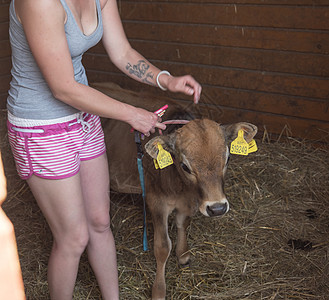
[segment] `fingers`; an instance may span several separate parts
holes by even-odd
[[[191,96],[193,95],[193,100],[196,104],[199,102],[202,89],[201,85],[191,76],[189,75],[184,75],[186,76],[176,77],[170,77],[170,79],[168,82],[168,89],[173,92],[181,92]]]
[[[136,111],[138,112],[135,116],[135,118],[131,124],[134,129],[142,133],[144,136],[149,137],[151,133],[155,133],[156,129],[157,128],[161,130],[165,130],[166,129],[166,125],[162,123],[161,124],[162,120],[158,115],[142,109],[137,108]]]
[[[148,137],[151,135],[149,134],[154,134],[156,130],[154,129],[158,128],[160,130],[164,130],[166,129],[166,125],[162,123],[160,122],[162,121],[157,121],[151,128],[149,131],[144,133],[145,136]]]
[[[193,87],[186,86],[185,88],[185,92],[187,95],[191,95],[192,96],[193,94],[193,100],[196,105],[199,102],[202,88],[201,87],[200,85],[197,85]]]
[[[162,121],[161,118],[157,117],[157,121],[155,123],[148,132],[145,133],[145,136],[149,137],[151,135],[149,134],[154,134],[156,130],[154,129],[158,128],[160,130],[164,130],[166,129],[166,125],[160,122]]]
[[[194,102],[196,105],[199,101],[202,89],[201,85],[191,76],[186,76],[186,82],[185,86],[186,90],[186,94],[190,95],[194,95],[193,100],[194,98]]]
[[[196,87],[195,85],[194,92],[194,103],[197,104],[199,102],[201,94],[202,88],[200,84],[199,83]]]
[[[156,122],[155,127],[160,129],[165,130],[166,129],[166,125],[160,122]]]

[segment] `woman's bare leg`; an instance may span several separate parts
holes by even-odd
[[[110,229],[109,203],[109,177],[106,154],[97,158],[81,163],[81,168],[79,174],[64,180],[48,180],[33,176],[27,181],[50,227],[54,237],[54,241],[48,268],[48,280],[51,299],[60,300],[72,299],[80,258],[86,246],[90,263],[94,271],[104,299],[109,300],[119,299],[118,276],[115,245],[112,233]]]
[[[80,258],[89,240],[88,228],[83,197],[81,189],[80,174],[74,175],[76,176],[61,180],[52,180],[44,179],[34,176],[28,179],[28,183],[48,223],[53,234],[54,241],[53,246],[49,260],[48,271],[48,282],[51,299],[58,300],[72,300],[73,292],[77,274]]]
[[[119,299],[118,274],[116,259],[116,252],[114,239],[110,227],[110,218],[109,211],[110,207],[109,188],[109,176],[106,154],[99,157],[88,161],[82,162],[80,170],[83,194],[85,202],[86,212],[88,222],[89,238],[89,242],[87,246],[88,257],[95,274],[102,293],[103,299],[108,300],[115,300]]]

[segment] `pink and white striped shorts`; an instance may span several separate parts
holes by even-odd
[[[104,136],[99,117],[84,113],[80,113],[63,118],[57,119],[55,124],[53,120],[40,120],[40,121],[20,119],[8,114],[8,134],[9,140],[16,164],[16,166],[19,176],[23,179],[27,179],[34,175],[44,178],[51,179],[61,179],[70,177],[78,173],[81,161],[92,159],[102,155],[106,150],[104,140]]]

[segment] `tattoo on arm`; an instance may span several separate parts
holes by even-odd
[[[137,77],[142,80],[142,82],[152,85],[155,85],[153,78],[154,78],[154,74],[150,71],[148,71],[150,66],[143,60],[139,60],[136,65],[131,65],[129,62],[126,66],[127,71],[128,69],[129,74],[131,74]]]

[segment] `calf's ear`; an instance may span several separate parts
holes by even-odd
[[[153,138],[145,144],[145,149],[148,154],[154,159],[156,159],[158,154],[158,144],[161,144],[162,147],[169,152],[172,153],[174,152],[175,136],[174,132],[173,134],[168,135],[164,136],[158,136]]]
[[[249,143],[253,138],[256,134],[258,129],[257,126],[254,125],[250,123],[244,122],[238,122],[240,123],[236,123],[227,125],[221,125],[225,133],[226,140],[228,144],[232,142],[238,135],[239,130],[243,129],[244,133],[244,139]]]

